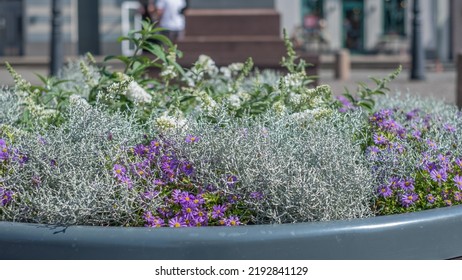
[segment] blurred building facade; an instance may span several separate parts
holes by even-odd
[[[412,9],[412,0],[235,0],[231,1],[221,0],[190,0],[191,9],[270,8],[279,11],[281,22],[281,34],[284,27],[290,35],[298,39],[299,46],[309,51],[333,52],[343,48],[348,48],[354,53],[373,54],[377,53],[394,54],[404,54],[408,52],[411,31]],[[0,0],[0,56],[14,56],[18,55],[37,56],[48,55],[51,26],[51,0]],[[422,9],[423,43],[428,58],[434,58],[444,61],[451,61],[458,50],[462,49],[462,0],[421,0]],[[120,53],[122,48],[116,39],[122,34],[121,15],[122,0],[99,0],[99,26],[94,27],[99,31],[100,53],[104,55]],[[63,5],[62,14],[62,29],[66,55],[78,55],[78,0],[61,0]]]

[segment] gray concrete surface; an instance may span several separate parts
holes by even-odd
[[[391,82],[389,85],[390,91],[395,92],[408,93],[412,95],[427,97],[431,97],[443,100],[448,103],[455,104],[456,100],[456,72],[452,70],[440,72],[427,72],[426,79],[425,81],[413,81],[409,80],[409,70],[404,69],[397,79]],[[372,87],[375,84],[367,77],[372,77],[381,78],[386,76],[394,70],[373,70],[355,69],[351,71],[350,79],[343,81],[336,80],[334,77],[334,71],[330,70],[321,70],[319,75],[320,79],[320,84],[327,84],[331,86],[334,94],[339,95],[344,92],[344,87],[347,87],[350,91],[354,91],[357,86],[357,82],[365,82]]]

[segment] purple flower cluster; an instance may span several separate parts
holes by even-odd
[[[429,137],[429,131],[439,131],[446,135],[455,133],[456,127],[448,123],[444,124],[438,119],[417,109],[407,112],[398,109],[377,111],[369,119],[371,132],[370,145],[365,150],[367,157],[373,164],[373,171],[382,172],[377,174],[379,181],[387,182],[378,186],[376,190],[377,196],[376,208],[384,214],[400,213],[436,207],[448,206],[462,203],[462,159],[454,156],[452,151],[444,151],[442,144]],[[422,156],[419,166],[404,176],[391,176],[387,178],[379,177],[392,170],[399,170],[400,166],[395,164],[406,160],[406,154],[411,151]]]
[[[0,187],[0,206],[5,206],[12,201],[13,197],[13,191],[4,189],[5,188]]]
[[[138,192],[140,198],[138,202],[143,209],[141,218],[146,227],[195,227],[215,225],[233,226],[242,224],[240,210],[241,198],[237,195],[224,194],[214,187],[197,181],[193,162],[179,155],[175,145],[191,145],[200,141],[200,137],[188,135],[183,143],[175,144],[164,139],[155,139],[147,145],[139,144],[128,150],[132,153],[128,158],[113,165],[112,172],[115,179],[133,191]],[[238,178],[232,174],[227,174],[225,178],[223,184],[231,190],[238,182]],[[260,193],[254,193],[255,199],[261,197]]]
[[[9,159],[9,150],[5,140],[4,139],[0,139],[0,162],[5,161]]]

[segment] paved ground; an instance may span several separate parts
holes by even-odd
[[[433,97],[455,105],[456,99],[456,72],[453,70],[440,72],[428,71],[426,74],[426,81],[409,81],[409,70],[403,70],[400,76],[388,85],[392,91],[427,97]],[[321,70],[320,75],[320,83],[328,84],[332,87],[334,94],[338,95],[344,92],[345,85],[352,92],[356,87],[356,82],[367,82],[371,87],[374,83],[369,80],[368,77],[375,77],[380,78],[385,76],[393,70],[357,70],[352,70],[350,79],[346,81],[335,80],[333,71],[327,70]]]
[[[428,97],[430,96],[451,103],[455,104],[456,96],[456,72],[452,69],[440,72],[436,72],[432,70],[427,71],[425,81],[409,81],[409,71],[405,69],[398,78],[389,85],[390,89],[394,91]],[[356,87],[356,82],[367,82],[372,85],[368,77],[384,77],[393,70],[380,70],[374,69],[370,70],[360,69],[356,69],[352,70],[350,79],[345,81],[341,81],[334,79],[334,75],[333,70],[321,69],[319,75],[320,79],[320,83],[328,84],[332,87],[334,94],[339,95],[343,93],[345,85],[352,92]],[[35,74],[47,75],[48,71],[47,68],[29,65],[16,68],[19,73],[27,80],[34,84],[40,83]],[[0,85],[11,85],[13,81],[3,64],[0,67]]]

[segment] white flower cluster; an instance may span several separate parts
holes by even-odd
[[[106,88],[107,93],[103,98],[110,99],[115,99],[119,95],[124,95],[131,101],[137,103],[150,103],[152,100],[152,96],[135,81],[130,77],[124,74],[120,73],[119,77],[120,81],[119,82],[115,82],[110,85]],[[100,90],[99,94],[101,98],[102,93]]]
[[[236,109],[240,108],[241,104],[241,99],[238,94],[230,94],[232,95],[228,96],[227,101],[228,104],[231,108]]]
[[[160,74],[160,76],[168,80],[169,80],[173,79],[177,77],[177,73],[175,67],[172,65],[166,65],[168,66],[164,67]]]
[[[221,67],[220,69],[220,73],[222,73],[223,77],[225,77],[226,79],[230,79],[234,76],[232,75],[236,75],[243,69],[244,65],[243,63],[233,63],[225,67]]]
[[[332,109],[326,108],[315,108],[313,109],[308,109],[302,112],[292,114],[291,117],[296,120],[304,122],[305,121],[310,121],[317,120],[321,118],[332,114],[333,113]]]
[[[166,131],[174,129],[185,129],[187,128],[187,124],[185,119],[173,117],[173,116],[164,115],[155,119],[155,126],[161,131]]]
[[[152,99],[151,95],[144,90],[137,82],[133,81],[131,81],[128,86],[126,94],[128,99],[129,99],[134,102],[139,103],[149,103],[153,100]]]
[[[196,63],[195,62],[195,66],[197,65],[199,66],[201,70],[205,71],[209,76],[213,77],[217,75],[219,71],[217,67],[216,66],[215,61],[208,56],[204,55],[200,55]]]
[[[217,108],[218,110],[218,106],[217,102],[204,91],[199,91],[201,92],[196,93],[199,98],[201,102],[200,109],[204,112],[210,114],[216,112]]]
[[[303,81],[305,80],[306,76],[304,73],[290,73],[280,78],[280,83],[282,87],[289,88],[299,88],[303,86]]]

